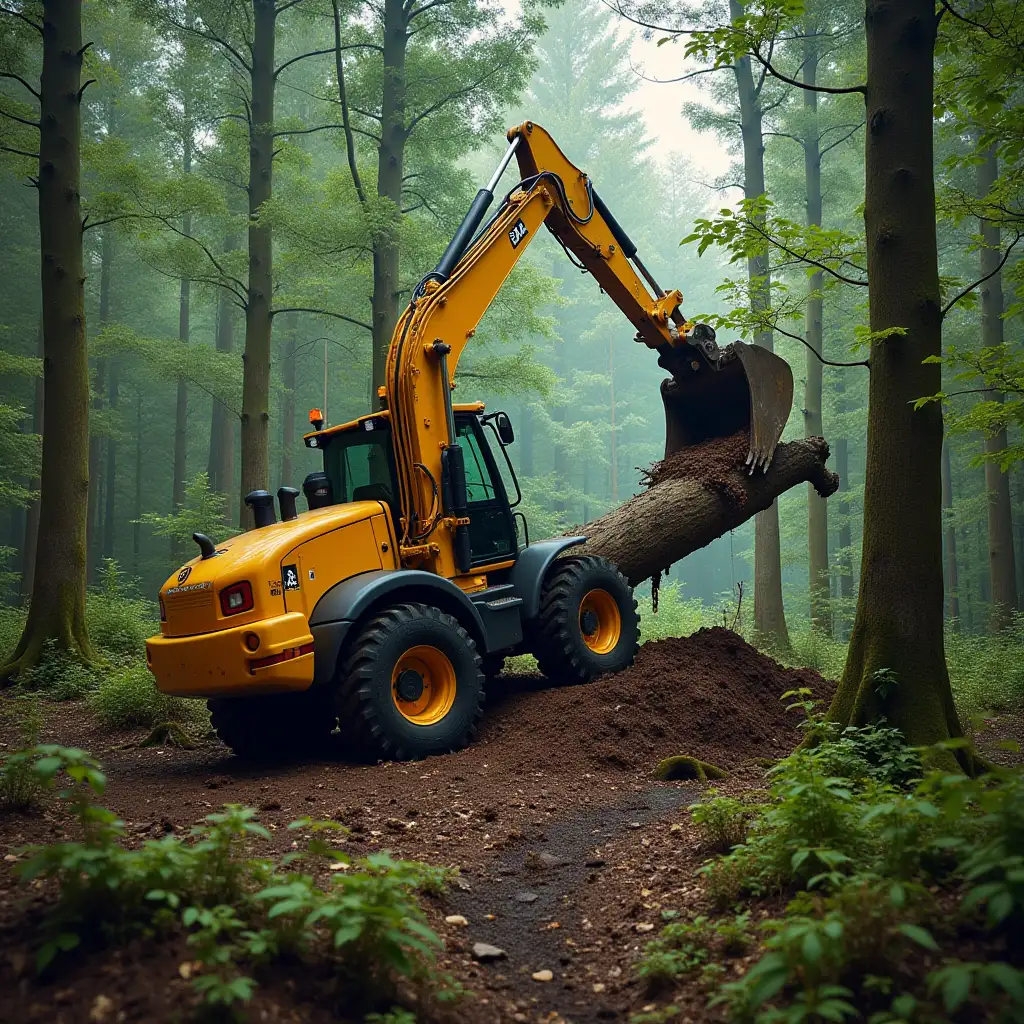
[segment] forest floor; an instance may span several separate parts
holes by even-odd
[[[796,720],[778,701],[783,691],[806,685],[825,700],[833,687],[810,670],[784,669],[728,631],[719,628],[643,645],[633,669],[580,688],[556,688],[539,677],[503,677],[491,688],[481,734],[468,750],[418,763],[353,765],[339,758],[280,766],[247,766],[210,738],[193,750],[138,747],[142,734],[102,730],[80,704],[51,704],[41,739],[85,748],[101,761],[110,781],[103,802],[123,818],[133,843],[188,829],[226,802],[257,807],[276,854],[293,847],[287,823],[304,816],[341,820],[350,830],[342,845],[356,855],[387,848],[396,856],[459,869],[447,895],[424,900],[430,923],[445,941],[439,965],[472,992],[451,1013],[462,1024],[623,1021],[656,1005],[633,972],[637,956],[662,925],[662,910],[700,911],[705,902],[695,871],[707,857],[686,811],[707,786],[653,781],[652,769],[662,757],[686,753],[729,770],[718,790],[730,793],[764,786],[764,761],[786,755],[797,740]],[[66,822],[54,806],[32,814],[0,818],[0,1022],[171,1021],[188,1017],[196,998],[180,967],[191,959],[183,942],[139,939],[124,947],[74,956],[45,983],[33,979],[31,923],[47,891],[24,889],[10,876],[19,846],[66,838]],[[252,1020],[317,1022],[350,1018],[330,1000],[330,979],[281,968],[260,979],[247,1016]],[[9,701],[0,701],[0,751],[19,745]],[[697,985],[679,1020],[711,1020]],[[499,947],[506,955],[492,963],[478,963],[471,950],[478,941]],[[991,739],[1022,735],[1020,719],[997,721]],[[460,914],[466,924],[445,921]],[[552,980],[533,980],[547,970]]]

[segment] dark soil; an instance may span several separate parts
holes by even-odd
[[[343,757],[279,766],[245,765],[209,737],[194,749],[138,747],[146,732],[112,734],[100,728],[80,704],[50,705],[42,739],[86,747],[103,762],[110,781],[104,802],[124,819],[131,844],[168,833],[186,836],[190,826],[226,802],[256,806],[272,837],[255,852],[285,854],[296,835],[285,826],[298,817],[337,818],[351,829],[343,843],[355,856],[387,848],[396,855],[459,868],[460,875],[447,898],[426,903],[431,923],[446,942],[439,964],[475,994],[455,1011],[459,1024],[626,1021],[651,1001],[633,977],[633,964],[666,908],[690,913],[702,900],[694,873],[704,857],[685,811],[702,790],[693,783],[657,783],[650,771],[666,755],[689,754],[729,769],[729,779],[715,786],[728,793],[764,784],[760,759],[784,756],[797,739],[796,717],[783,711],[781,692],[805,685],[827,700],[832,686],[811,672],[784,669],[724,629],[644,644],[632,669],[583,687],[554,687],[539,677],[502,677],[492,686],[480,736],[468,750],[412,764],[351,765]],[[0,1023],[69,1024],[91,1021],[177,1021],[191,1017],[195,999],[179,968],[191,958],[182,940],[138,940],[117,951],[91,951],[70,958],[52,980],[36,981],[31,967],[31,921],[50,894],[15,884],[7,859],[23,844],[66,837],[66,821],[53,805],[32,814],[0,816]],[[260,982],[248,1019],[311,1022],[349,1019],[338,1002],[337,981],[310,967],[276,968]],[[19,745],[10,698],[0,699],[0,738],[10,749]],[[484,966],[471,956],[476,941],[504,948],[508,958]],[[708,1020],[697,994],[687,1010],[693,1020]],[[551,970],[552,982],[533,981],[534,972]],[[446,923],[451,914],[462,914],[468,924]]]
[[[725,500],[739,507],[746,501],[746,493],[735,471],[744,467],[750,446],[749,433],[745,430],[726,437],[713,438],[699,444],[681,449],[665,459],[654,464],[645,472],[643,481],[646,486],[651,486],[667,479],[695,479],[707,489],[718,492]]]

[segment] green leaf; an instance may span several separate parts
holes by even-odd
[[[931,935],[929,931],[919,926],[905,922],[900,924],[897,929],[899,933],[910,939],[922,947],[932,951],[938,951],[939,947]]]

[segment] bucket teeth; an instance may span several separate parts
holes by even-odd
[[[728,437],[745,428],[750,436],[746,463],[749,473],[767,470],[788,420],[793,398],[793,375],[788,364],[769,350],[737,342],[720,351],[720,357],[713,362],[703,353],[689,345],[663,355],[659,363],[673,374],[672,379],[663,381],[661,389],[666,416],[666,457],[683,448],[717,437]]]

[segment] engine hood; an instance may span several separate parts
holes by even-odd
[[[234,536],[217,545],[215,556],[204,559],[198,555],[170,575],[159,591],[163,614],[160,631],[165,635],[180,636],[236,626],[285,611],[285,600],[282,584],[282,566],[297,549],[323,536],[350,525],[384,515],[384,507],[376,500],[335,505],[303,513],[294,520],[279,522]],[[252,591],[252,608],[229,616],[223,615],[219,595],[224,588],[247,581]]]

